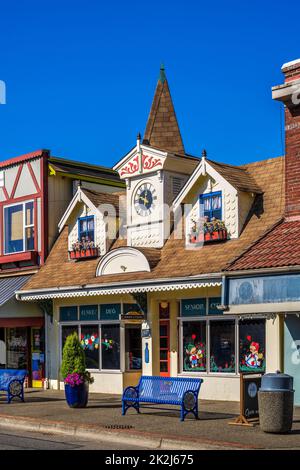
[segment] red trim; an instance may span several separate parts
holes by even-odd
[[[159,364],[163,363],[167,363],[167,372],[163,372],[159,371],[159,375],[163,377],[170,377],[170,321],[168,320],[160,320],[159,325],[160,326],[166,326],[167,328],[167,336],[161,336],[160,334],[160,339],[162,338],[167,339],[167,348],[162,348],[159,344]],[[160,352],[162,351],[167,351],[167,360],[161,360],[160,357]]]
[[[21,253],[9,254],[0,256],[0,264],[15,263],[21,262],[24,261],[31,261],[36,264],[37,258],[37,252],[35,251],[26,251]]]
[[[1,229],[0,238],[0,253],[3,254],[4,252],[4,232],[3,215],[3,208],[4,207],[0,206],[0,231]]]
[[[40,193],[41,191],[41,190],[38,183],[35,175],[30,162],[28,162],[27,165],[28,168],[34,183],[37,193]]]
[[[37,199],[35,199],[34,202],[34,250],[37,251],[38,251],[38,224],[37,207]]]
[[[21,173],[23,169],[23,164],[21,164],[18,169],[17,175],[15,180],[14,184],[10,197],[10,199],[13,199],[15,194],[16,189],[20,179]]]
[[[9,199],[9,195],[5,186],[3,187],[2,188],[3,192],[6,199],[7,201]]]
[[[14,165],[30,160],[43,156],[44,154],[48,156],[50,155],[50,150],[41,149],[36,151],[18,156],[8,160],[6,160],[0,163],[0,168],[4,168],[10,166],[10,165]]]
[[[43,327],[44,325],[44,318],[42,317],[16,317],[14,318],[1,318],[0,321],[0,327],[28,327],[32,326],[39,327]]]
[[[48,217],[48,203],[49,205],[48,196],[48,155],[45,155],[41,163],[41,186],[42,184],[41,191],[41,253],[40,264],[42,265],[44,264],[48,254],[48,228],[49,224]]]
[[[0,206],[8,206],[10,205],[19,203],[32,200],[39,198],[41,198],[41,194],[36,194],[35,192],[35,194],[23,196],[16,198],[9,198],[8,200],[4,201],[0,201]]]

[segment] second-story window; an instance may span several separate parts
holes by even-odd
[[[205,194],[200,195],[200,202],[201,206],[200,210],[201,212],[201,216],[207,217],[207,220],[210,221],[214,218],[220,220],[222,220],[222,195],[221,191],[217,191],[219,192],[213,192]]]
[[[17,253],[18,252],[29,251],[34,249],[34,205],[32,200],[28,202],[24,202],[10,206],[4,208],[4,227],[5,249],[5,254]]]
[[[94,241],[94,216],[85,216],[87,217],[82,217],[78,219],[78,237],[81,242],[83,238],[90,240],[88,241]]]

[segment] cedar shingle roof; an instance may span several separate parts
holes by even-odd
[[[86,260],[81,262],[72,262],[68,260],[68,249],[67,245],[68,231],[67,227],[63,230],[55,244],[45,264],[36,275],[30,279],[24,290],[55,287],[61,287],[90,284],[117,283],[128,281],[135,281],[193,276],[212,273],[220,273],[231,261],[239,256],[277,222],[282,217],[284,204],[284,161],[282,157],[271,159],[247,165],[247,171],[255,183],[263,192],[263,206],[261,194],[256,196],[256,201],[249,215],[247,224],[239,238],[220,243],[204,245],[201,249],[191,250],[185,248],[185,239],[177,240],[172,235],[161,250],[142,250],[148,258],[154,256],[151,260],[152,267],[151,272],[140,272],[111,275],[96,277],[95,274],[99,259]],[[126,245],[126,241],[118,240],[113,244],[113,248]]]
[[[120,195],[124,195],[125,197],[125,192],[115,193],[107,193],[99,192],[82,187],[81,189],[97,209],[100,205],[110,205],[114,206],[116,211],[116,215],[119,216],[119,201]]]
[[[248,171],[246,166],[236,166],[217,162],[207,159],[207,160],[216,171],[222,176],[234,187],[242,191],[257,193],[262,193],[262,191]]]
[[[153,101],[148,119],[144,136],[143,142],[155,148],[184,155],[185,153],[183,144],[173,104],[167,80],[165,76],[164,69],[161,69],[161,75],[158,81]]]
[[[282,221],[269,231],[243,254],[227,266],[226,271],[232,271],[250,269],[268,268],[294,266],[300,266],[300,246],[299,242],[300,224],[300,220],[295,221]]]

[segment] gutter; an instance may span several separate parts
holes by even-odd
[[[248,277],[253,275],[268,274],[277,274],[291,272],[300,272],[300,265],[296,265],[294,266],[279,267],[271,268],[266,268],[248,269],[233,271],[225,271],[221,274],[225,277],[237,276]]]

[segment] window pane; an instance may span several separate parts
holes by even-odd
[[[7,328],[7,368],[18,369],[28,369],[27,352],[27,345],[28,347],[27,338],[27,329],[22,327],[18,327],[16,328]]]
[[[219,195],[217,196],[213,196],[212,199],[212,210],[221,209],[221,196]]]
[[[212,213],[212,217],[216,219],[221,220],[222,218],[222,213],[221,209],[217,209],[219,210],[213,210]]]
[[[204,211],[210,211],[211,209],[211,199],[210,197],[207,197],[203,198],[204,207]]]
[[[168,362],[160,362],[160,372],[168,372]]]
[[[239,324],[239,343],[240,355],[239,359],[240,367],[240,371],[246,371],[265,372],[265,320],[261,319],[256,320],[251,320],[241,321]]]
[[[32,225],[34,224],[33,215],[33,202],[27,202],[25,206],[25,226]]]
[[[78,327],[74,325],[75,326],[70,326],[64,325],[66,326],[62,326],[61,330],[62,338],[62,351],[66,341],[67,337],[75,332],[78,334]]]
[[[23,251],[24,248],[23,243],[23,205],[18,205],[14,206],[5,208],[5,252],[10,253]]]
[[[82,238],[88,239],[88,241],[94,241],[94,217],[84,217],[86,218],[81,218],[79,221],[79,239],[82,240]]]
[[[210,345],[211,343],[210,352],[210,372],[235,372],[235,321],[212,321],[210,324]]]
[[[183,322],[183,371],[206,371],[206,322]]]
[[[125,369],[129,370],[142,369],[142,347],[141,334],[141,330],[140,326],[132,326],[126,325],[125,332]]]
[[[85,352],[86,366],[89,369],[99,369],[99,335],[98,326],[92,325],[85,325],[81,327],[81,345]]]
[[[25,229],[25,236],[26,250],[33,250],[34,248],[34,227],[29,227]]]
[[[119,325],[102,325],[101,339],[102,349],[102,369],[116,370],[120,370],[120,329]]]

